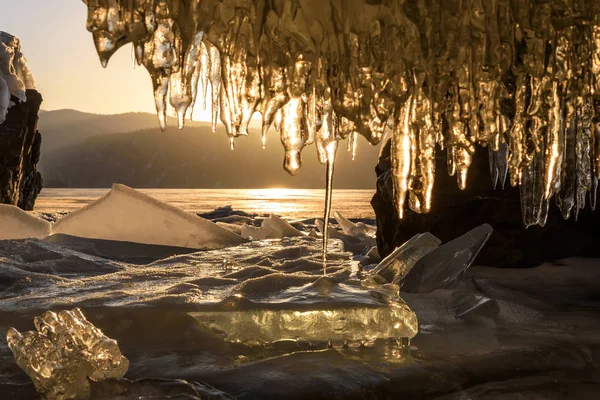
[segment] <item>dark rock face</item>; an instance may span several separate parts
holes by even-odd
[[[377,242],[380,255],[384,257],[398,246],[418,233],[431,232],[445,243],[484,223],[488,223],[493,226],[494,232],[486,245],[477,257],[475,264],[508,267],[527,267],[571,256],[600,257],[600,212],[595,212],[587,208],[579,213],[578,222],[573,217],[567,221],[563,219],[557,207],[551,205],[547,222],[544,228],[536,226],[525,229],[522,221],[519,189],[511,187],[507,181],[505,189],[493,189],[489,169],[487,149],[478,148],[469,171],[467,190],[459,190],[455,177],[448,176],[446,168],[446,157],[444,152],[438,151],[432,209],[429,214],[418,214],[408,209],[403,220],[397,218],[393,203],[390,156],[390,143],[387,142],[376,169],[377,177],[377,192],[371,202],[376,214],[377,226]]]
[[[15,98],[11,99],[17,104],[10,108],[5,122],[0,125],[0,203],[16,205],[25,210],[32,210],[36,199],[42,188],[43,181],[41,175],[36,169],[40,158],[41,136],[37,129],[38,114],[42,100],[41,94],[34,90],[27,90],[27,102],[19,103]]]

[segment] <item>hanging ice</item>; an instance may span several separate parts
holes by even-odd
[[[399,217],[407,206],[418,213],[431,209],[437,145],[446,151],[448,171],[464,190],[476,145],[489,146],[491,182],[502,184],[506,176],[512,186],[521,185],[524,224],[543,225],[553,195],[565,219],[584,207],[587,192],[594,199],[600,169],[600,1],[531,0],[458,1],[432,0],[428,2],[308,0],[285,1],[191,0],[84,0],[89,9],[87,26],[93,35],[103,65],[124,43],[133,42],[137,58],[151,73],[159,119],[164,126],[168,91],[181,121],[198,94],[210,97],[214,125],[220,116],[232,146],[235,138],[247,134],[247,124],[255,110],[263,115],[263,144],[269,127],[275,122],[285,151],[284,168],[292,175],[301,167],[301,153],[306,146],[315,142],[319,159],[327,167],[326,230],[335,158],[339,140],[349,139],[348,147],[354,154],[358,134],[377,145],[385,134],[391,135],[394,198]]]
[[[8,344],[18,364],[30,377],[39,393],[49,400],[56,400],[80,398],[90,398],[90,378],[99,381],[109,378],[122,378],[129,368],[129,362],[121,353],[117,342],[107,337],[96,327],[85,318],[80,309],[76,308],[70,311],[61,311],[59,314],[49,311],[34,319],[36,331],[20,333],[12,327],[7,332]]]
[[[0,204],[0,240],[13,239],[40,238],[39,239],[47,237],[50,231],[50,224],[46,221],[36,217],[26,212],[15,206],[11,205]]]
[[[25,89],[35,89],[35,83],[32,75],[27,66],[27,60],[21,51],[21,47],[19,39],[7,33],[0,31],[0,124],[4,122],[6,117],[7,111],[11,104],[11,96],[17,97],[18,101],[25,102],[26,98]]]
[[[57,221],[52,227],[52,234],[63,234],[94,239],[101,239],[140,243],[182,247],[197,249],[216,249],[240,244],[246,242],[242,237],[230,231],[200,217],[190,214],[123,185],[115,184],[110,192],[103,197]]]

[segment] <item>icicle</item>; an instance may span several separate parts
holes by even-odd
[[[391,148],[392,170],[393,194],[397,214],[399,218],[403,218],[404,212],[404,206],[408,189],[408,179],[410,174],[411,158],[411,124],[412,94],[400,110],[398,118],[398,123],[392,137]]]
[[[267,132],[274,123],[286,150],[285,168],[293,175],[299,169],[301,148],[316,141],[319,161],[327,165],[329,147],[348,136],[348,148],[355,159],[358,134],[376,146],[388,131],[392,136],[394,203],[402,217],[406,203],[415,212],[428,212],[432,203],[436,142],[447,154],[448,173],[456,177],[459,189],[465,189],[475,145],[487,146],[494,187],[509,175],[511,185],[521,185],[524,224],[544,224],[546,207],[553,195],[565,217],[584,208],[588,191],[592,206],[600,168],[600,2],[517,0],[461,1],[426,0],[406,6],[403,2],[344,2],[324,0],[303,8],[294,2],[128,0],[124,1],[88,1],[88,25],[103,67],[120,47],[131,42],[133,63],[143,64],[151,75],[160,127],[166,128],[166,93],[182,128],[186,114],[191,116],[199,94],[205,110],[208,96],[211,104],[213,132],[219,119],[224,123],[231,146],[237,136],[245,135],[255,109],[262,113],[262,142],[265,147]],[[4,105],[6,95],[23,75],[1,72],[7,88],[2,87]]]
[[[281,122],[280,131],[281,141],[285,150],[284,169],[291,175],[295,175],[300,168],[302,163],[301,156],[301,152],[305,144],[306,130],[303,119],[305,105],[300,97],[296,97],[289,100],[287,104],[281,109]]]
[[[201,107],[202,105],[202,110],[206,110],[206,103],[208,87],[210,73],[211,69],[211,65],[210,58],[206,44],[203,42],[201,46],[201,52],[199,64],[200,68],[199,73],[199,80],[202,87],[202,100]]]
[[[211,97],[212,99],[211,103],[212,111],[212,128],[213,132],[216,132],[219,116],[221,84],[221,66],[219,50],[214,45],[207,44],[208,54],[210,62],[210,69],[208,73],[208,78],[211,84],[212,92]]]
[[[324,275],[327,275],[327,260],[328,240],[329,222],[331,211],[333,191],[333,181],[335,161],[335,154],[337,150],[337,145],[328,156],[328,159],[326,165],[326,187],[325,200],[324,223],[323,240],[322,259]]]
[[[323,105],[323,124],[315,139],[316,143],[318,157],[321,164],[326,164],[326,188],[325,207],[324,220],[323,243],[323,253],[322,257],[323,261],[324,274],[326,274],[329,220],[331,208],[333,185],[333,179],[335,160],[338,146],[337,127],[337,117],[334,112],[329,101],[327,99]]]
[[[498,147],[497,151],[493,150],[492,146],[489,146],[488,149],[490,169],[492,180],[493,188],[496,189],[499,182],[501,188],[504,189],[506,179],[508,170],[508,147],[505,143],[501,143]]]
[[[359,135],[355,132],[352,132],[349,137],[348,140],[348,151],[351,152],[351,156],[353,161],[355,160],[357,147],[357,135]]]

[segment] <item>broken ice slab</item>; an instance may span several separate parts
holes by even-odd
[[[11,205],[0,204],[0,240],[36,238],[40,239],[48,236],[50,231],[50,224],[46,221],[36,217],[26,212],[15,206]]]
[[[246,239],[255,240],[276,239],[280,239],[286,237],[305,236],[305,234],[298,230],[281,218],[272,214],[266,219],[264,219],[260,227],[256,227],[245,224],[242,227],[241,232],[241,236]]]
[[[473,229],[464,235],[445,244],[439,247],[419,260],[416,264],[408,273],[402,284],[401,290],[405,292],[412,292],[427,293],[436,289],[449,287],[456,283],[458,279],[470,266],[493,232],[493,228],[489,224],[485,224]]]
[[[242,237],[216,224],[155,199],[140,192],[120,184],[114,184],[110,192],[87,206],[60,219],[52,227],[51,234],[62,234],[93,239],[99,239],[190,248],[195,249],[217,249],[237,245],[246,242]]]
[[[344,243],[344,248],[346,251],[350,251],[355,254],[361,254],[366,248],[376,246],[376,242],[375,238],[368,235],[355,236],[353,235],[348,235],[335,229],[330,228],[328,231],[328,238],[339,239]],[[324,222],[320,219],[315,220],[315,224],[320,233],[323,234],[324,232]]]
[[[416,235],[397,248],[380,262],[374,269],[369,272],[369,276],[381,283],[392,283],[397,284],[403,280],[419,260],[436,249],[441,244],[441,240],[430,233],[425,233]]]
[[[235,294],[218,304],[216,309],[189,313],[201,323],[214,332],[221,334],[228,341],[249,341],[258,340],[266,342],[289,339],[316,342],[339,341],[357,341],[366,342],[383,338],[413,338],[419,329],[416,315],[395,292],[386,288],[376,289],[367,289],[347,283],[340,283],[330,277],[322,277],[314,282],[285,289],[261,298],[248,298],[239,293]]]
[[[352,236],[363,237],[361,236],[375,237],[376,231],[376,227],[368,225],[362,222],[355,223],[347,219],[340,213],[336,211],[334,212],[334,216],[337,222],[340,226],[344,234]]]
[[[89,378],[98,381],[110,378],[122,378],[129,368],[129,362],[122,354],[116,341],[107,337],[96,327],[85,318],[80,309],[76,308],[70,311],[64,310],[57,314],[49,311],[34,319],[35,331],[20,333],[12,327],[7,330],[7,341],[17,363],[32,380],[37,390],[48,400],[60,399],[89,398],[90,394]]]

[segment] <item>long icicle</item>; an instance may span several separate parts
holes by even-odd
[[[328,244],[329,222],[331,211],[333,188],[334,165],[335,163],[335,151],[333,154],[333,159],[328,159],[326,166],[326,192],[325,203],[324,218],[323,241],[322,257],[323,265],[323,272],[326,277],[327,273],[327,254]]]

